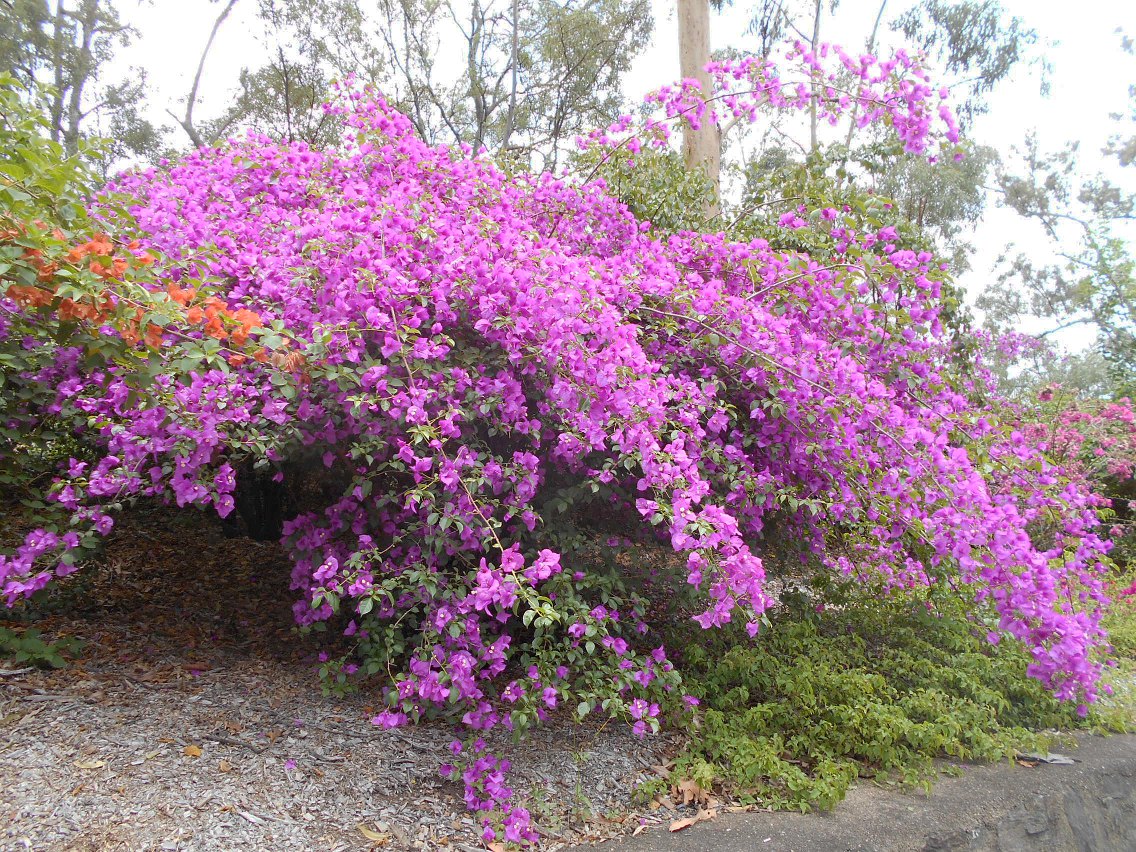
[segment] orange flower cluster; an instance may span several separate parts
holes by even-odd
[[[72,247],[62,258],[68,263],[77,264],[90,255],[95,255],[89,264],[90,271],[104,279],[120,279],[129,267],[132,261],[140,265],[149,265],[155,259],[147,253],[130,257],[114,257],[114,245],[110,238],[103,234],[96,234],[93,238],[82,244]],[[58,261],[45,259],[41,248],[24,248],[23,258],[37,270],[37,278],[44,286],[11,284],[7,289],[6,294],[24,307],[41,308],[51,305],[55,298],[52,282],[60,266]],[[91,297],[90,301],[67,298],[60,300],[57,310],[61,319],[67,321],[86,321],[100,324],[110,318],[114,303],[107,293],[100,298]],[[10,239],[24,234],[24,229],[17,224],[0,233],[0,240]],[[61,242],[66,236],[56,228],[50,235]],[[135,241],[128,247],[136,251],[140,245]],[[38,227],[45,227],[42,222],[35,222]]]
[[[172,301],[185,309],[185,321],[191,325],[204,324],[204,334],[239,348],[246,344],[253,329],[263,325],[258,313],[244,309],[230,310],[225,302],[211,295],[200,304],[192,304],[198,294],[194,288],[169,283],[165,290]],[[143,309],[137,307],[131,317],[116,316],[116,308],[121,307],[107,289],[99,296],[60,299],[56,310],[61,321],[85,321],[96,326],[109,322],[115,325],[126,342],[132,345],[142,341],[150,348],[159,348],[163,341],[163,329],[152,322],[142,328]],[[139,252],[140,244],[136,241],[127,244],[128,252],[116,256],[114,242],[106,234],[96,234],[89,240],[70,249],[63,258],[69,264],[78,265],[89,258],[88,270],[105,281],[120,280],[131,266],[150,266],[155,258],[147,252]],[[25,249],[24,258],[37,269],[37,277],[44,286],[12,284],[7,288],[6,294],[22,306],[36,309],[50,307],[57,297],[52,282],[60,263],[45,260],[40,249]],[[18,226],[0,232],[0,241],[21,235],[23,231]],[[244,363],[248,356],[238,353],[228,357],[234,366]],[[251,356],[261,364],[268,360],[267,352],[259,350]],[[58,240],[64,240],[64,235],[57,230],[52,235]]]

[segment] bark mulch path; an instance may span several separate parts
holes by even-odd
[[[375,696],[322,697],[315,670],[319,645],[292,632],[287,563],[276,545],[225,538],[203,515],[133,512],[113,535],[100,562],[68,578],[33,624],[49,637],[72,636],[84,642],[76,661],[60,671],[0,667],[0,849],[87,850],[245,850],[484,849],[479,830],[462,803],[460,785],[443,780],[436,769],[445,760],[454,730],[441,723],[385,733],[368,724]],[[639,742],[622,726],[577,725],[565,720],[536,731],[518,745],[504,739],[493,745],[514,764],[511,780],[546,832],[546,849],[631,832],[681,815],[670,807],[636,808],[632,794],[638,781],[652,776],[674,742],[658,737]]]

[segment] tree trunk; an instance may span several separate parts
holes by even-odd
[[[64,65],[63,47],[66,30],[66,11],[63,0],[58,0],[54,15],[52,33],[54,88],[51,98],[50,118],[51,124],[51,137],[54,142],[62,143],[63,131],[66,90],[66,81]]]
[[[695,79],[701,84],[704,99],[712,96],[710,78],[704,67],[710,62],[709,15],[709,0],[678,0],[678,16],[680,72],[683,79]],[[688,169],[700,168],[705,171],[712,185],[712,196],[707,200],[706,213],[708,220],[719,214],[720,170],[720,136],[717,124],[705,120],[697,131],[685,123],[683,127],[683,146],[685,163]]]
[[[518,84],[519,28],[519,0],[512,0],[512,26],[510,64],[511,75],[510,96],[505,128],[500,148],[503,153],[507,150],[515,127]]]

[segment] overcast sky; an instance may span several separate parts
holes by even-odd
[[[1086,167],[1101,164],[1097,153],[1115,127],[1108,114],[1126,108],[1128,85],[1136,81],[1136,59],[1121,52],[1118,27],[1136,37],[1136,3],[1128,0],[1001,0],[1003,6],[1038,31],[1042,46],[1053,67],[1050,96],[1042,97],[1036,69],[1022,69],[990,96],[991,112],[977,120],[972,137],[1008,156],[1031,129],[1036,131],[1043,150],[1057,150],[1071,140],[1081,140]],[[179,112],[218,7],[205,0],[156,0],[133,11],[123,2],[123,11],[135,16],[142,38],[124,59],[145,68],[153,89],[153,104]],[[206,118],[231,97],[241,67],[259,65],[265,53],[254,13],[257,0],[241,0],[218,36],[202,84],[198,114]],[[655,30],[651,45],[638,57],[625,81],[625,94],[636,102],[649,90],[678,78],[677,39],[673,0],[655,2]],[[978,250],[972,271],[963,279],[971,292],[980,289],[1008,240],[1040,252],[1045,241],[1015,215],[992,204],[975,240]],[[856,49],[863,48],[878,8],[878,0],[843,0],[822,38]],[[747,4],[740,0],[730,9],[711,21],[713,47],[746,47]],[[913,3],[890,0],[886,15],[891,18]],[[881,46],[899,46],[894,34],[881,32]],[[1066,341],[1075,346],[1085,338],[1074,336]]]

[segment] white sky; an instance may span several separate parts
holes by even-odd
[[[1100,162],[1095,154],[1113,130],[1108,113],[1126,108],[1128,84],[1136,83],[1136,57],[1126,56],[1119,48],[1118,26],[1136,38],[1136,1],[1118,0],[1001,0],[1003,6],[1036,30],[1053,67],[1050,97],[1042,98],[1036,71],[1021,68],[1015,78],[1005,82],[990,96],[991,112],[978,120],[971,136],[1006,155],[1035,129],[1043,150],[1055,150],[1072,140],[1081,140],[1086,166]],[[120,4],[125,15],[135,21],[143,37],[122,59],[145,69],[152,86],[152,104],[180,113],[199,57],[219,7],[204,0],[154,0],[135,9],[130,1]],[[265,49],[257,37],[256,0],[240,0],[216,40],[203,78],[197,115],[206,118],[231,96],[241,67],[260,65]],[[651,45],[637,58],[625,80],[625,93],[635,102],[649,90],[678,78],[677,39],[673,0],[655,2],[655,31]],[[992,266],[1009,240],[1024,247],[1044,245],[1040,234],[1013,213],[991,205],[975,239],[978,249],[972,270],[963,281],[975,293],[991,275]],[[821,37],[855,50],[864,46],[879,6],[877,0],[843,0]],[[733,7],[711,19],[712,47],[746,46],[747,2],[737,0]],[[893,17],[912,4],[911,0],[890,0],[886,17]],[[895,38],[881,27],[881,47]],[[1065,341],[1076,347],[1086,341],[1075,335]]]

